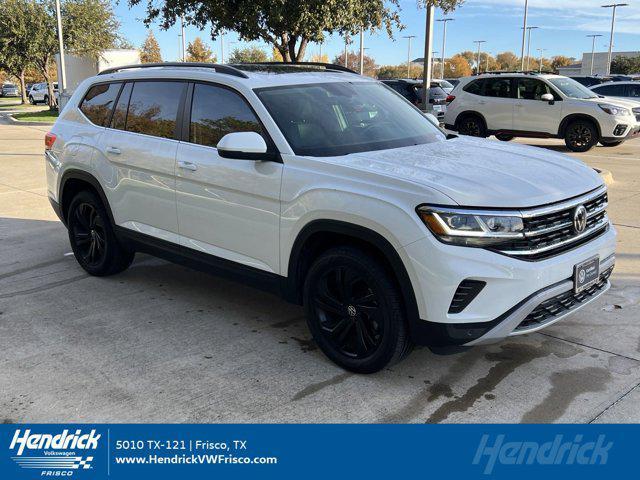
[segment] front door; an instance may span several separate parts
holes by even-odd
[[[547,83],[535,78],[518,78],[517,81],[516,93],[517,99],[514,112],[514,130],[529,132],[552,134],[551,135],[557,134],[560,125],[562,113],[562,99]],[[553,94],[555,99],[554,102],[544,101],[540,98],[545,94]]]
[[[267,137],[255,114],[245,99],[237,92],[224,86],[204,83],[194,83],[192,101],[188,104],[189,130],[188,141],[181,142],[178,148],[176,167],[177,182],[176,186],[178,219],[181,244],[188,248],[269,272],[279,273],[279,246],[280,192],[283,163],[225,158],[218,155],[216,145],[223,136],[231,132],[254,131]]]

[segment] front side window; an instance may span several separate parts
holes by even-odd
[[[182,82],[160,81],[135,81],[129,103],[126,124],[126,131],[166,138],[175,138],[176,119],[179,105],[186,83]]]
[[[597,98],[599,96],[591,90],[572,79],[567,77],[555,77],[551,78],[548,78],[548,81],[557,88],[565,95],[570,98],[585,99]]]
[[[628,95],[629,97],[640,98],[640,83],[636,84],[633,84],[628,86]]]
[[[261,88],[254,90],[269,112],[296,154],[312,156],[331,156],[425,144],[444,138],[443,134],[416,109],[403,99],[381,84],[372,82],[337,82]]]
[[[599,95],[610,96],[624,96],[624,92],[625,86],[618,84],[613,84],[611,85],[605,85],[597,87],[592,90]]]
[[[87,118],[94,124],[100,126],[106,126],[110,118],[112,110],[122,83],[105,84],[95,85],[89,89],[80,106],[80,109]]]
[[[484,96],[502,98],[512,98],[511,78],[493,78],[491,79],[486,79],[485,82],[486,82],[485,87]]]
[[[531,78],[519,78],[517,81],[517,98],[528,100],[541,100],[542,95],[547,94],[553,94],[550,87],[545,82]]]
[[[258,133],[264,136],[260,123],[251,109],[243,98],[238,94],[226,88],[207,84],[195,84],[191,110],[191,117],[189,137],[190,142],[207,146],[215,147],[221,138],[229,133],[250,131]]]

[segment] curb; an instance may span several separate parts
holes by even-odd
[[[610,185],[614,183],[614,179],[612,174],[609,170],[594,168],[594,169],[603,179],[606,185]]]
[[[13,114],[6,114],[5,117],[9,119],[12,122],[17,125],[26,126],[50,126],[54,124],[56,122],[44,122],[46,121],[41,122],[25,121],[20,120],[13,117]]]

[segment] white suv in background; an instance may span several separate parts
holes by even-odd
[[[31,104],[44,103],[49,103],[49,94],[48,90],[47,83],[38,83],[33,85],[28,93],[28,99]],[[53,84],[54,92],[55,99],[57,100],[59,95],[58,88],[58,84],[57,82]]]
[[[465,135],[484,137],[495,135],[499,140],[508,141],[516,137],[562,138],[570,150],[577,152],[586,152],[599,142],[604,146],[618,146],[626,140],[640,135],[640,105],[625,100],[602,97],[568,77],[546,74],[524,73],[499,73],[463,78],[451,93],[444,121],[447,128]]]
[[[166,63],[108,70],[81,83],[44,140],[49,201],[67,228],[75,258],[88,273],[99,276],[115,274],[127,268],[138,250],[264,288],[304,307],[312,336],[324,353],[342,367],[357,372],[374,372],[408,354],[412,344],[468,346],[487,343],[538,330],[572,313],[608,290],[617,235],[607,216],[607,190],[597,172],[575,159],[542,149],[444,134],[408,101],[379,82],[333,65],[227,65]]]

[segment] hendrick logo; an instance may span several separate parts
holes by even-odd
[[[41,471],[40,476],[72,476],[74,470],[83,469],[91,469],[91,463],[95,457],[79,455],[80,451],[89,450],[97,450],[99,440],[102,436],[93,429],[86,433],[79,429],[72,433],[65,429],[60,434],[34,433],[29,429],[17,429],[9,446],[10,451],[14,454],[12,458],[20,467],[28,469],[37,469]]]

